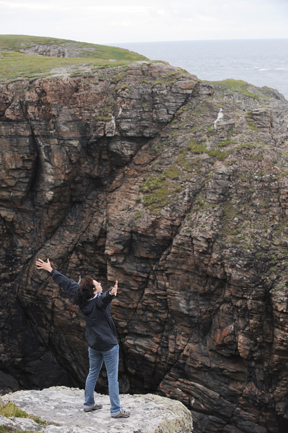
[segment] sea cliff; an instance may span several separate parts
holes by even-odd
[[[182,70],[163,63],[138,62],[130,65],[99,69],[86,75],[64,75],[33,80],[23,79],[4,84],[0,87],[0,193],[1,279],[0,294],[2,309],[0,319],[1,387],[4,392],[21,388],[41,388],[56,385],[83,386],[87,370],[87,348],[84,339],[84,322],[77,308],[45,272],[36,270],[35,259],[49,257],[54,267],[76,281],[87,274],[100,279],[106,288],[119,280],[119,295],[113,302],[113,315],[118,329],[120,348],[120,385],[123,393],[155,393],[181,401],[192,411],[196,432],[273,433],[284,432],[287,425],[288,287],[287,271],[288,257],[288,129],[288,103],[277,91],[231,80],[217,83],[203,82]],[[103,391],[107,388],[104,372],[96,389]],[[221,107],[223,115],[215,124]]]

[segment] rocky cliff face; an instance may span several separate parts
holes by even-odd
[[[2,87],[0,93],[1,167],[0,209],[1,251],[0,381],[4,390],[20,387],[45,387],[56,384],[83,385],[87,371],[87,358],[83,321],[76,307],[44,272],[35,270],[35,259],[49,257],[54,267],[75,280],[87,274],[99,279],[107,288],[118,278],[120,295],[113,302],[113,313],[118,330],[121,349],[121,392],[155,392],[181,401],[193,411],[195,432],[258,433],[286,431],[288,416],[287,382],[288,378],[288,280],[287,275],[288,219],[288,102],[276,91],[230,80],[212,85],[168,65],[141,63],[125,68],[106,68],[86,77],[66,77],[14,82]],[[99,381],[99,391],[105,388],[104,374]],[[224,115],[214,126],[220,107]]]

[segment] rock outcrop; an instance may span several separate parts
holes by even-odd
[[[86,77],[66,77],[14,82],[0,89],[1,185],[0,192],[1,274],[0,361],[2,390],[58,385],[83,386],[87,370],[87,349],[84,339],[84,323],[76,307],[44,272],[35,270],[35,259],[49,257],[54,267],[76,280],[87,274],[100,279],[107,288],[117,279],[119,283],[119,297],[113,301],[113,313],[118,330],[120,346],[120,384],[123,393],[157,393],[181,401],[192,411],[196,432],[255,433],[286,433],[288,417],[287,381],[288,311],[287,247],[288,189],[288,102],[276,91],[230,80],[212,85],[171,66],[160,63],[141,63],[125,68],[106,68]],[[97,389],[103,392],[106,386],[105,371],[99,380]],[[221,107],[224,116],[213,126]]]
[[[31,419],[19,418],[0,418],[0,424],[27,430],[40,431],[46,433],[94,433],[97,425],[97,433],[192,433],[193,429],[191,413],[182,403],[152,394],[142,395],[121,395],[121,403],[130,413],[130,418],[124,419],[112,419],[110,413],[110,401],[107,395],[95,394],[95,402],[102,404],[102,409],[87,413],[83,412],[84,390],[61,387],[53,387],[39,391],[20,391],[2,396],[3,403],[11,402],[33,418]],[[40,424],[32,419],[37,417],[50,425]]]

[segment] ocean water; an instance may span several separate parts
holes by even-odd
[[[215,81],[224,80],[230,78],[243,80],[260,87],[265,86],[271,87],[278,90],[288,101],[288,39],[264,39],[260,40],[229,40],[207,41],[186,41],[164,42],[120,43],[110,44],[115,46],[129,49],[145,56],[152,60],[164,60],[174,66],[178,66],[197,76],[199,79]]]

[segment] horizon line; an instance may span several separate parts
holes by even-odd
[[[64,39],[64,40],[91,44],[98,45],[109,45],[109,46],[117,44],[129,44],[162,43],[188,42],[212,42],[235,41],[277,41],[275,40],[283,41],[287,40],[288,42],[288,37],[282,38],[278,37],[270,38],[244,38],[208,39],[202,39],[168,40],[164,40],[142,41],[130,41],[122,42],[124,41],[118,42],[93,42],[81,41],[77,39],[68,39],[65,37],[53,36],[35,35],[19,33],[20,34],[14,33],[0,33],[0,36],[23,36],[40,37],[54,39]]]
[[[130,42],[126,41],[126,42],[117,42],[101,43],[106,45],[119,44],[131,44],[152,43],[161,43],[182,42],[209,42],[230,41],[260,41],[283,40],[287,40],[288,42],[288,37],[286,38],[245,38],[239,39],[241,38],[229,39],[195,39],[175,40],[170,40],[160,41],[162,40],[154,41],[142,41]]]

